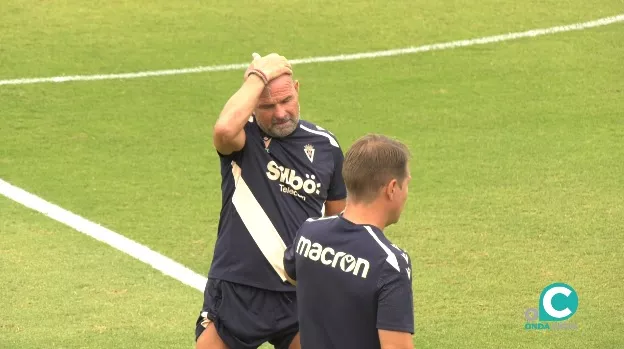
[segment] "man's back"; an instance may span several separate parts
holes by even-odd
[[[315,220],[309,219],[300,229],[285,257],[285,268],[289,275],[297,279],[297,295],[302,348],[307,349],[355,348],[359,349],[380,348],[378,329],[413,333],[413,314],[411,280],[411,265],[408,255],[393,245],[377,227],[355,224],[340,216]]]

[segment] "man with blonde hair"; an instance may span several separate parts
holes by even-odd
[[[284,264],[288,275],[297,288],[301,348],[306,349],[413,349],[412,335],[414,331],[413,306],[411,280],[411,264],[408,254],[393,244],[384,234],[385,227],[398,222],[408,196],[408,186],[411,178],[408,163],[410,155],[405,145],[382,135],[367,135],[356,141],[346,153],[342,171],[347,191],[347,202],[344,212],[335,216],[307,220],[298,231],[293,243],[284,255]]]

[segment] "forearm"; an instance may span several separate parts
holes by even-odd
[[[385,330],[378,330],[379,337],[381,346],[382,349],[413,349],[414,347],[412,340],[411,334],[406,332],[391,331]]]
[[[215,125],[215,129],[224,137],[235,137],[238,133],[242,131],[251,114],[252,113],[265,86],[263,80],[252,74],[234,95],[232,95],[225,105]]]

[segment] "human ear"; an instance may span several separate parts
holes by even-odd
[[[390,200],[392,200],[396,192],[398,183],[396,179],[392,179],[386,186],[386,194]]]

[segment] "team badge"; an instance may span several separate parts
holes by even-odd
[[[311,162],[313,162],[314,154],[315,154],[315,150],[313,146],[309,144],[308,144],[304,146],[304,151],[306,155]]]

